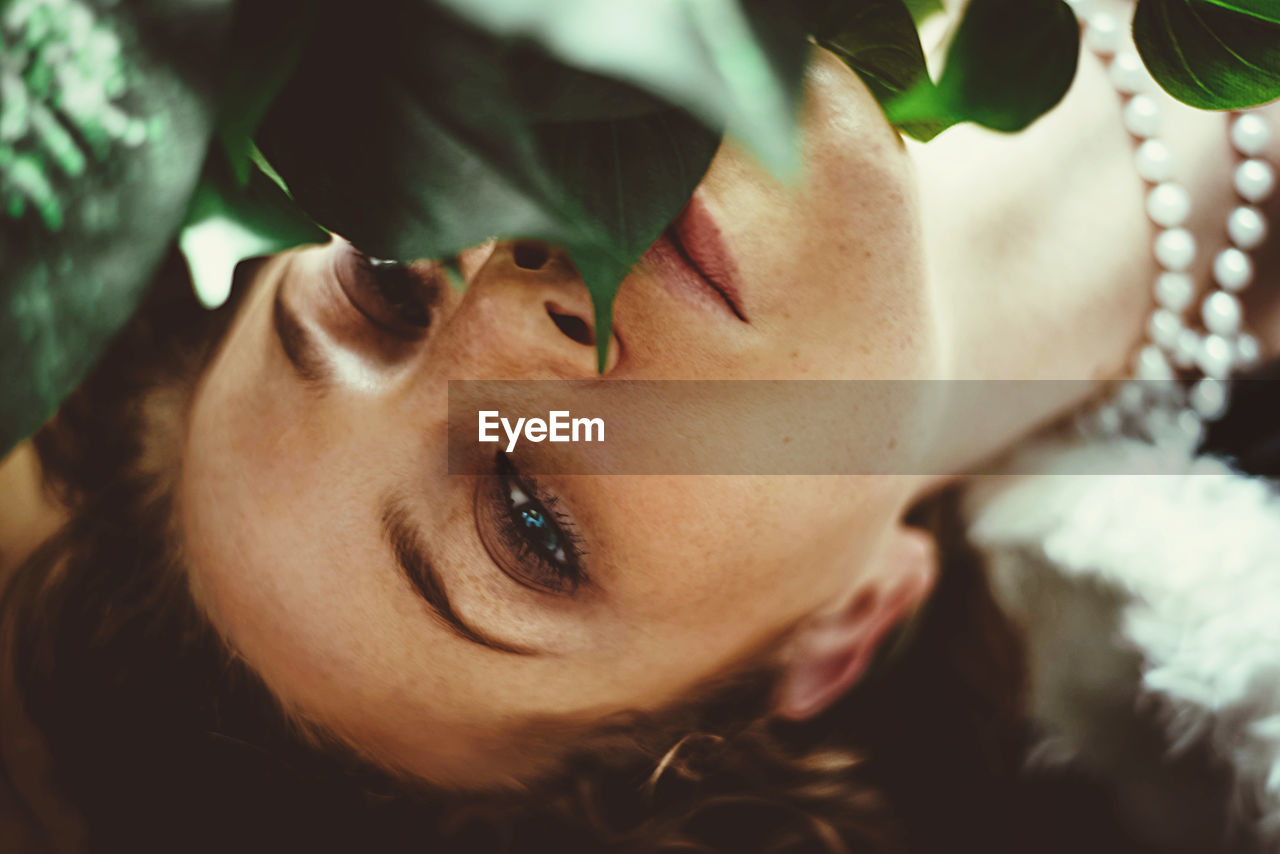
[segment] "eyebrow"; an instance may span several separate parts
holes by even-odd
[[[300,380],[306,385],[320,385],[331,377],[331,369],[314,336],[287,305],[282,295],[282,288],[276,287],[272,312],[273,326],[284,353]]]
[[[412,586],[442,623],[460,637],[468,641],[500,652],[523,655],[534,655],[534,651],[499,641],[470,626],[454,610],[441,579],[432,562],[418,530],[411,524],[407,508],[399,501],[389,500],[384,503],[382,514],[384,535],[400,568]]]

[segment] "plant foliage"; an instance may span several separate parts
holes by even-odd
[[[1212,0],[1203,3],[1190,0],[1139,0],[1133,20],[1134,38],[1144,60],[1158,82],[1173,96],[1189,104],[1206,109],[1242,109],[1280,98],[1280,3],[1273,0]]]
[[[232,0],[156,0],[119,4],[107,12],[84,3],[15,0],[0,4],[0,454],[47,419],[131,315],[183,221],[213,129],[221,48],[234,11]]]
[[[942,9],[938,0],[378,0],[358,4],[329,0],[0,0],[0,402],[0,451],[33,430],[51,413],[127,319],[166,249],[178,240],[201,294],[216,303],[239,259],[342,234],[373,255],[402,260],[449,256],[490,237],[543,239],[565,245],[594,297],[600,343],[607,342],[613,296],[632,265],[686,202],[727,132],[783,178],[798,168],[795,114],[811,38],[834,52],[858,73],[901,131],[925,140],[961,121],[1010,132],[1028,125],[1062,98],[1074,74],[1079,30],[1062,0],[971,0],[936,81],[930,75],[916,25]],[[1208,109],[1236,108],[1280,97],[1280,4],[1270,0],[1138,0],[1133,29],[1142,56],[1160,83],[1177,98]]]

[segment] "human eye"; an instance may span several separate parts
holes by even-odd
[[[437,265],[409,265],[374,258],[345,242],[334,255],[333,268],[334,277],[349,302],[363,318],[379,329],[401,339],[416,340],[424,335],[431,322],[431,308],[436,298],[440,272]]]
[[[530,477],[522,475],[506,455],[499,453],[496,458],[495,475],[480,478],[476,494],[476,518],[481,540],[490,556],[502,571],[518,583],[539,591],[560,595],[572,595],[588,579],[580,564],[584,554],[574,521],[559,506],[559,500]]]

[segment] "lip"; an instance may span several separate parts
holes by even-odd
[[[749,322],[743,310],[740,291],[737,285],[737,269],[718,226],[699,196],[696,194],[647,252],[645,258],[664,285],[682,297],[691,297],[702,304],[717,306],[743,323]]]

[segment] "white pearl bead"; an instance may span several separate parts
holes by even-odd
[[[1194,260],[1196,252],[1196,242],[1190,232],[1182,228],[1173,228],[1161,232],[1156,239],[1154,249],[1157,260],[1167,271],[1180,272],[1187,270]]]
[[[1219,419],[1226,410],[1228,398],[1226,384],[1220,380],[1212,377],[1205,377],[1198,381],[1191,390],[1189,397],[1190,403],[1195,412],[1205,419],[1211,421]]]
[[[1124,111],[1124,122],[1126,127],[1134,136],[1145,139],[1156,135],[1160,131],[1161,118],[1159,106],[1155,100],[1146,95],[1139,94],[1133,97],[1129,102]]]
[[[1166,272],[1161,274],[1157,278],[1155,286],[1155,295],[1158,302],[1162,307],[1176,314],[1183,312],[1190,304],[1194,294],[1194,283],[1191,277],[1185,273]]]
[[[1185,369],[1192,367],[1197,361],[1201,346],[1201,337],[1196,331],[1184,327],[1179,336],[1173,355],[1173,362],[1178,368]]]
[[[1167,382],[1173,379],[1173,371],[1162,351],[1154,345],[1146,345],[1138,353],[1135,358],[1135,377],[1143,382],[1154,383],[1160,383]]]
[[[1132,381],[1127,381],[1121,387],[1116,396],[1116,403],[1122,411],[1131,415],[1137,414],[1145,409],[1146,391],[1140,383]]]
[[[1243,250],[1253,250],[1262,244],[1266,237],[1267,231],[1267,221],[1264,215],[1256,208],[1248,206],[1241,206],[1234,209],[1228,217],[1227,227],[1229,236],[1235,245]]]
[[[1234,146],[1241,154],[1247,157],[1255,157],[1261,155],[1265,150],[1270,141],[1270,128],[1268,122],[1262,117],[1256,113],[1248,112],[1239,116],[1231,126],[1231,138]]]
[[[1135,156],[1135,166],[1140,176],[1149,183],[1157,183],[1168,179],[1173,173],[1174,160],[1171,152],[1166,144],[1158,139],[1148,139],[1139,146]]]
[[[1234,358],[1233,348],[1228,340],[1220,335],[1211,334],[1206,336],[1202,339],[1197,358],[1197,364],[1201,371],[1208,376],[1220,379],[1225,379],[1229,377]]]
[[[1256,366],[1261,359],[1261,348],[1258,339],[1248,333],[1241,333],[1236,339],[1235,344],[1237,365],[1246,368]]]
[[[1237,168],[1234,177],[1235,188],[1241,197],[1253,203],[1259,203],[1266,199],[1274,188],[1275,178],[1273,170],[1267,162],[1255,159],[1243,161]]]
[[[1165,408],[1159,408],[1146,413],[1142,420],[1146,434],[1155,443],[1166,446],[1173,446],[1188,453],[1197,446],[1203,437],[1203,421],[1193,410],[1181,409],[1176,412]]]
[[[1085,34],[1085,42],[1088,47],[1100,55],[1106,56],[1114,53],[1119,46],[1121,33],[1117,19],[1111,14],[1104,12],[1099,12],[1090,16]]]
[[[1213,273],[1215,281],[1225,290],[1235,292],[1242,290],[1250,284],[1253,278],[1253,262],[1248,254],[1232,247],[1223,250],[1216,256],[1213,266]]]
[[[1121,93],[1130,95],[1139,93],[1145,90],[1147,86],[1148,76],[1140,56],[1133,50],[1124,50],[1116,54],[1111,64],[1110,71],[1110,76],[1113,86]]]
[[[1117,435],[1123,426],[1123,416],[1118,407],[1111,405],[1103,405],[1095,412],[1095,424],[1098,431],[1105,435]]]
[[[1148,320],[1148,335],[1154,343],[1166,351],[1171,351],[1176,348],[1179,336],[1183,328],[1182,320],[1178,315],[1167,309],[1162,308],[1153,311]]]
[[[1174,438],[1173,433],[1177,429],[1173,413],[1161,406],[1141,414],[1141,422],[1144,432],[1152,441],[1163,444]]]
[[[1178,438],[1184,443],[1184,447],[1189,450],[1199,446],[1204,436],[1204,423],[1200,416],[1192,410],[1184,409],[1178,413],[1175,423],[1178,430],[1181,434]]]
[[[1148,195],[1146,204],[1148,215],[1154,223],[1165,228],[1173,228],[1183,224],[1190,212],[1191,202],[1189,193],[1183,186],[1174,182],[1164,182],[1153,188]]]
[[[1212,333],[1224,336],[1233,336],[1239,331],[1242,318],[1242,310],[1239,300],[1228,292],[1216,291],[1204,299],[1201,308],[1202,317],[1205,327]]]

